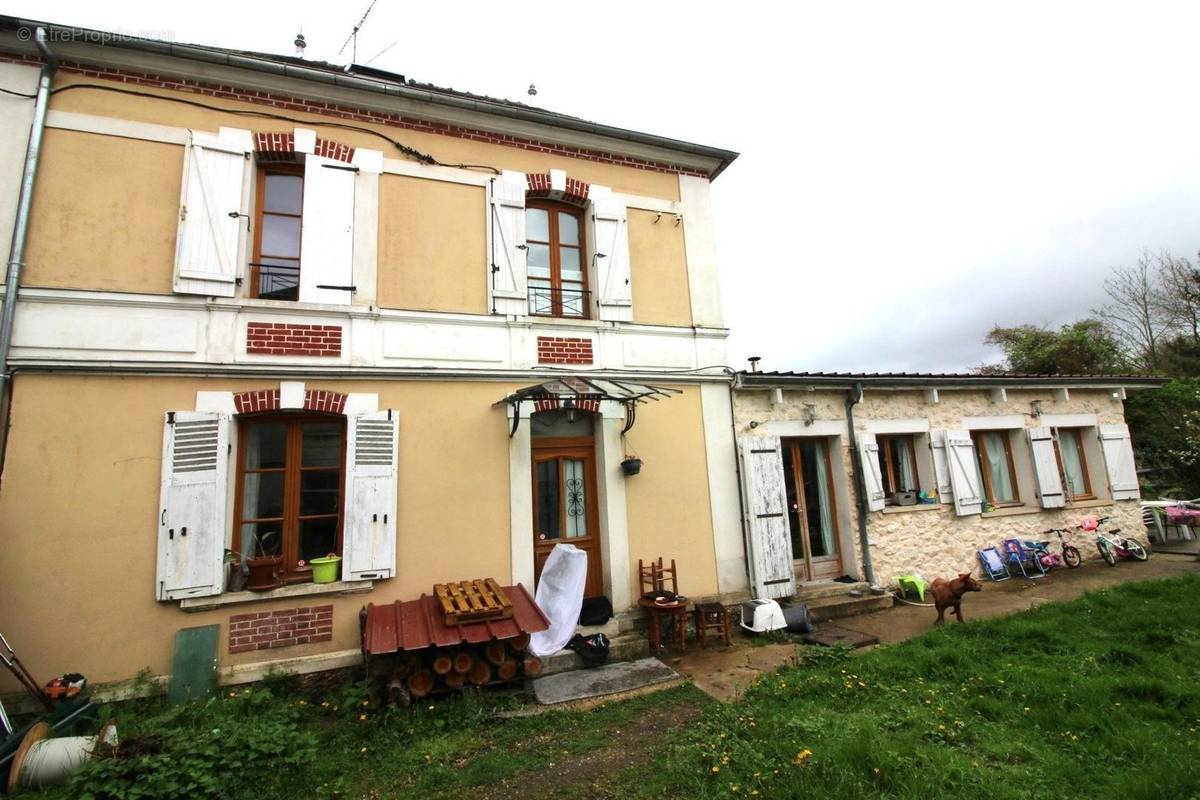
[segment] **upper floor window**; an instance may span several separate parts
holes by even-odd
[[[585,246],[581,210],[563,204],[531,201],[526,208],[526,230],[528,285],[530,313],[536,315],[583,318],[587,317],[589,303],[585,264]]]
[[[977,455],[977,464],[986,502],[992,507],[1021,505],[1016,470],[1012,452],[1011,430],[979,430],[972,433]]]
[[[257,219],[254,256],[252,264],[251,286],[254,298],[296,301],[299,297],[301,259],[301,241],[304,182],[303,166],[295,164],[270,164],[259,168],[257,184]]]

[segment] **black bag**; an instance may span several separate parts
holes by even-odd
[[[607,660],[610,648],[610,643],[608,637],[601,633],[587,637],[577,634],[567,643],[567,647],[577,653],[583,660],[586,666],[592,667],[604,664]]]
[[[584,598],[578,620],[580,625],[589,626],[603,625],[613,616],[613,609],[610,601],[605,597]]]

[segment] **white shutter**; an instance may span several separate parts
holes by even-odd
[[[930,440],[935,477],[939,499],[940,503],[948,503],[953,501],[953,488],[951,483],[944,431],[931,431]]]
[[[883,487],[879,461],[879,449],[875,433],[862,433],[859,439],[859,444],[866,495],[867,506],[870,511],[878,511],[883,509],[885,505],[885,495]]]
[[[974,444],[968,432],[949,430],[944,432],[944,439],[947,463],[956,512],[960,516],[982,513],[982,494]]]
[[[1140,498],[1140,489],[1137,477],[1132,446],[1127,424],[1106,424],[1098,426],[1100,438],[1113,500],[1136,500]]]
[[[625,205],[617,201],[605,187],[592,186],[589,191],[591,198],[588,232],[591,249],[593,284],[599,319],[611,321],[632,321],[632,297],[627,215]]]
[[[380,579],[393,577],[395,573],[395,551],[397,498],[398,414],[393,409],[348,417],[344,530],[343,539],[343,575],[346,580]]]
[[[755,598],[781,598],[795,594],[795,579],[786,491],[779,437],[743,437],[738,440],[746,504],[749,538],[747,545],[752,590]]]
[[[158,545],[156,595],[160,601],[221,594],[224,581],[223,569],[226,526],[226,489],[229,442],[229,415],[202,412],[171,412],[165,416],[162,473],[157,531]]]
[[[492,304],[495,313],[513,315],[526,315],[528,311],[527,282],[527,257],[525,208],[526,176],[521,172],[504,171],[491,182],[490,247],[490,269],[489,284],[491,288]]]
[[[1027,430],[1042,508],[1058,508],[1065,506],[1065,497],[1062,477],[1060,473],[1052,430],[1047,427],[1034,427]]]
[[[246,227],[246,210],[242,204],[244,184],[249,163],[248,155],[243,147],[209,134],[194,132],[185,151],[173,287],[175,292],[211,296],[233,297],[236,290],[236,283],[241,267],[241,236]]]
[[[348,305],[352,302],[353,266],[355,168],[342,162],[314,155],[306,155],[305,161],[299,301]]]

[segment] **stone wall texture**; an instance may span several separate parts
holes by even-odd
[[[1074,532],[1066,539],[1078,547],[1086,560],[1099,558],[1094,536],[1076,529],[1080,519],[1090,515],[1112,517],[1106,528],[1119,528],[1145,542],[1146,536],[1137,502],[1103,499],[1108,487],[1103,464],[1088,464],[1100,499],[1051,510],[1042,509],[1031,499],[1019,510],[957,517],[952,504],[868,513],[868,535],[876,580],[893,586],[897,576],[916,572],[928,579],[970,571],[980,574],[977,550],[1013,538],[1058,540],[1040,533],[1048,528],[1067,528]],[[930,430],[962,429],[964,417],[1023,415],[1028,428],[1041,424],[1033,414],[1033,401],[1038,401],[1040,415],[1094,414],[1098,424],[1124,422],[1123,403],[1106,390],[1070,389],[1070,400],[1060,400],[1052,390],[1008,390],[1006,401],[995,401],[987,390],[940,390],[937,403],[929,403],[923,391],[873,391],[868,387],[862,402],[854,407],[856,433],[866,433],[872,420],[928,419]],[[840,435],[831,438],[830,445],[841,449],[844,474],[835,475],[844,485],[853,501],[837,509],[843,541],[853,541],[853,559],[844,557],[843,566],[848,573],[862,576],[862,555],[859,543],[857,502],[846,431],[845,394],[838,391],[784,390],[781,403],[774,403],[772,391],[742,390],[735,391],[735,423],[738,436],[776,435],[771,423],[784,421],[803,422],[808,406],[819,423],[840,422]]]

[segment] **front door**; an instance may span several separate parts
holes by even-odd
[[[798,579],[807,581],[831,579],[843,574],[838,542],[838,527],[832,468],[827,440],[822,438],[797,438],[783,440],[784,470],[794,559]]]
[[[592,597],[603,595],[602,571],[598,517],[596,505],[594,441],[591,437],[557,437],[553,438],[534,438],[532,442],[535,578],[539,580],[545,560],[555,545],[561,542],[572,544],[587,553],[588,567],[585,596]]]

